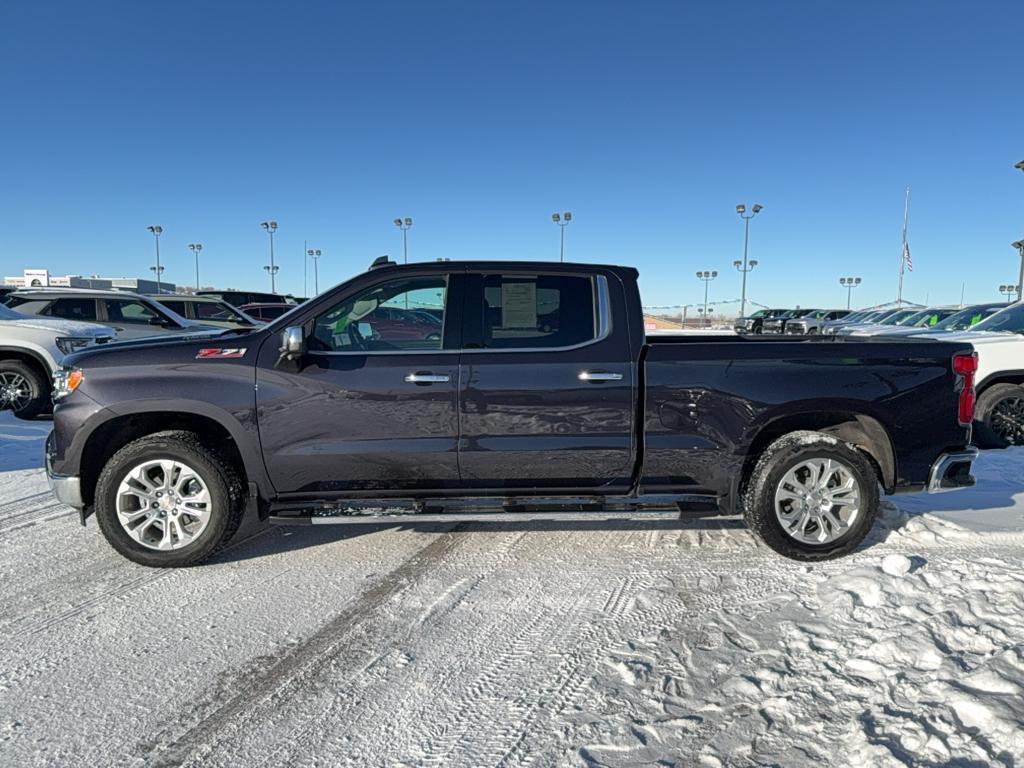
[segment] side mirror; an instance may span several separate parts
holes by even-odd
[[[303,330],[301,326],[289,326],[282,333],[282,343],[279,349],[279,357],[277,363],[277,367],[282,367],[284,363],[297,364],[305,354],[305,342]]]
[[[165,327],[169,324],[167,320],[159,316],[155,316],[148,319],[148,325],[155,326]]]

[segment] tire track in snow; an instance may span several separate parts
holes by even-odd
[[[313,635],[278,656],[258,661],[251,670],[222,683],[205,702],[196,702],[191,709],[199,715],[178,734],[178,723],[137,746],[135,754],[157,768],[204,762],[234,730],[248,728],[250,723],[260,722],[259,710],[265,708],[273,710],[276,700],[294,693],[296,689],[308,692],[316,687],[322,672],[348,653],[360,654],[360,650],[372,646],[372,638],[367,636],[371,618],[387,603],[409,588],[423,575],[447,557],[461,544],[465,537],[456,527],[441,534],[396,568],[377,581]],[[350,676],[362,675],[367,667],[365,663],[346,665]],[[273,711],[265,712],[267,719],[273,718]]]

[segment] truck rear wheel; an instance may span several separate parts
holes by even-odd
[[[19,360],[8,359],[0,361],[0,410],[11,410],[17,418],[32,419],[45,412],[50,403],[50,389],[46,380],[35,368]]]
[[[981,448],[1003,448],[1024,445],[1024,387],[1016,384],[1005,383],[994,385],[985,390],[978,399],[975,420],[975,427],[977,434],[977,442]]]
[[[766,544],[780,554],[793,559],[811,561],[835,558],[849,553],[859,545],[873,526],[879,503],[878,476],[870,461],[853,446],[825,433],[809,431],[789,433],[770,444],[758,461],[747,483],[743,501],[744,516],[749,527]]]
[[[139,564],[157,567],[177,567],[194,565],[208,558],[228,542],[238,529],[243,511],[242,483],[230,462],[204,446],[197,434],[184,431],[164,431],[139,438],[117,451],[102,470],[95,492],[95,511],[100,528],[108,542],[122,555]]]

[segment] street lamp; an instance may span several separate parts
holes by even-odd
[[[162,227],[158,225],[152,225],[146,228],[155,236],[156,252],[156,266],[149,267],[156,275],[157,286],[156,290],[157,294],[161,294],[161,276],[163,269],[160,264],[159,238],[162,232]]]
[[[1020,286],[1024,285],[1024,240],[1019,240],[1011,243],[1011,247],[1017,249],[1020,255],[1021,265],[1018,280],[1018,301],[1020,301],[1022,297],[1020,293]],[[1024,160],[1022,163],[1017,165],[1024,165]]]
[[[847,289],[848,294],[847,301],[847,310],[849,310],[851,306],[851,293],[853,288],[857,287],[861,284],[862,280],[860,277],[841,277],[839,280],[840,284]]]
[[[1000,293],[1006,296],[1008,305],[1011,301],[1011,296],[1015,293],[1019,294],[1021,286],[1019,285],[1000,285],[999,288]]]
[[[705,282],[704,306],[703,310],[704,320],[704,326],[707,327],[708,321],[708,292],[709,282],[718,276],[718,271],[697,271],[696,274],[697,278]]]
[[[750,260],[748,266],[749,224],[751,219],[763,210],[763,206],[759,204],[754,204],[750,214],[746,214],[746,207],[743,203],[736,206],[737,213],[744,221],[745,232],[744,241],[744,251],[742,263],[738,260],[734,262],[734,266],[742,273],[741,309],[740,316],[745,316],[746,289],[747,274],[759,263],[755,260]]]
[[[401,229],[403,233],[403,263],[408,264],[407,253],[407,231],[413,226],[413,222],[412,218],[407,217],[403,219],[401,218],[396,218],[393,222],[395,226]]]
[[[564,262],[564,238],[565,228],[572,222],[572,213],[567,211],[560,215],[558,212],[552,213],[552,221],[558,225],[560,229],[560,262]]]
[[[319,295],[318,282],[318,261],[322,254],[321,249],[307,249],[307,255],[314,260],[314,267],[315,289],[314,295]]]
[[[187,246],[193,253],[195,257],[196,283],[196,291],[197,293],[200,287],[199,266],[199,255],[203,248],[202,243],[191,243]]]
[[[279,269],[274,262],[274,234],[278,227],[277,221],[263,221],[260,226],[268,233],[270,240],[270,264],[263,267],[269,274],[271,279],[272,293],[276,293],[276,275]]]

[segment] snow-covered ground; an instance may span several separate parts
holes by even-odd
[[[249,528],[211,564],[188,570],[146,570],[116,556],[91,522],[87,529],[48,495],[40,465],[45,421],[26,424],[0,419],[0,595],[0,765],[378,766],[653,765],[1020,765],[1024,750],[1024,453],[987,453],[979,464],[977,490],[887,502],[877,536],[855,556],[809,567],[778,558],[731,518],[682,522],[476,524],[411,528]]]

